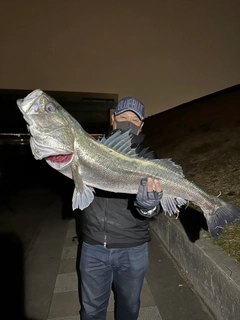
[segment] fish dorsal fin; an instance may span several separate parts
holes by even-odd
[[[145,147],[139,146],[136,148],[136,153],[139,155],[137,156],[144,159],[148,159],[151,160],[156,159],[156,157],[155,152],[148,147]]]
[[[121,135],[121,131],[119,130],[117,131],[109,137],[107,139],[105,136],[100,140],[100,144],[101,143],[105,145],[109,146],[110,143],[114,140]]]
[[[127,131],[123,133],[119,130],[118,130],[111,136],[106,139],[105,137],[102,138],[100,142],[101,143],[110,148],[116,151],[127,155],[132,157],[136,157],[137,155],[136,150],[135,148],[131,148],[132,143],[131,138],[132,140],[132,135],[130,134],[130,130]]]
[[[171,158],[167,159],[154,159],[150,161],[153,161],[160,165],[165,167],[167,169],[175,173],[176,174],[181,175],[179,176],[184,177],[184,175],[183,170],[181,166],[173,162]]]
[[[181,166],[174,163],[171,158],[167,159],[152,159],[153,155],[152,152],[154,152],[148,149],[150,148],[145,148],[138,150],[138,148],[131,148],[132,142],[132,135],[130,134],[130,130],[127,131],[123,133],[119,130],[118,130],[108,138],[103,137],[100,142],[101,143],[114,150],[132,157],[139,157],[142,159],[150,158],[148,159],[151,161],[157,162],[155,163],[162,166],[174,173],[179,175],[182,177],[184,177],[183,171]]]

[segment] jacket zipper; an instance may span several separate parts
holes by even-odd
[[[107,241],[107,229],[106,227],[107,215],[108,199],[107,197],[106,202],[105,212],[104,219],[104,246],[106,249]]]

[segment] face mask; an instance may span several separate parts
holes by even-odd
[[[116,124],[118,129],[121,129],[125,131],[130,130],[131,132],[132,133],[136,135],[138,134],[138,130],[140,129],[141,125],[139,126],[136,125],[131,122],[125,121],[118,121],[115,119]]]

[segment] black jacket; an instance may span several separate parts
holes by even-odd
[[[80,213],[81,217],[82,237],[83,241],[89,244],[102,244],[110,248],[120,248],[137,246],[142,244],[151,240],[149,230],[149,219],[139,214],[139,213],[134,205],[136,195],[132,195],[108,192],[101,190],[95,189],[94,201],[85,209]],[[141,134],[137,136],[133,135],[133,147],[137,147],[142,156],[146,158],[156,158],[156,153],[142,148],[143,144],[142,143],[145,135]]]

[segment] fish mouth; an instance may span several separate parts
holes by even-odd
[[[73,156],[73,154],[71,153],[69,154],[62,154],[52,155],[44,158],[49,165],[55,169],[60,170],[62,169],[71,163]]]

